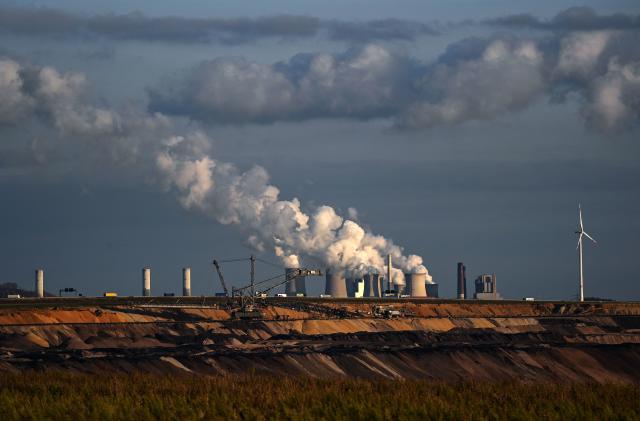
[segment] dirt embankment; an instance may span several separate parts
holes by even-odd
[[[304,375],[318,377],[342,377],[430,378],[452,381],[475,379],[486,380],[640,382],[640,305],[620,303],[574,303],[498,304],[470,303],[450,304],[398,303],[381,306],[372,303],[312,302],[308,301],[272,303],[261,308],[263,317],[259,320],[233,320],[231,308],[112,307],[13,309],[0,309],[0,371],[50,368],[83,371],[186,371],[207,374],[239,373],[253,371],[284,375]],[[390,319],[384,317],[390,308],[400,314]]]

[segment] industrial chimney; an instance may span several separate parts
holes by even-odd
[[[427,273],[405,273],[406,286],[409,290],[405,293],[409,293],[413,297],[427,297],[426,287],[425,285],[426,283]]]
[[[151,269],[148,267],[146,267],[142,269],[142,295],[146,297],[151,296]]]
[[[466,268],[462,262],[459,261],[457,271],[457,299],[466,299]]]
[[[364,279],[364,297],[381,297],[381,291],[380,278],[379,274],[375,273],[368,273],[370,274],[365,274]]]
[[[187,297],[191,296],[191,284],[190,269],[191,268],[187,267],[182,269],[183,277],[183,296],[187,296]]]
[[[43,269],[37,269],[35,272],[35,292],[37,297],[39,298],[43,298],[44,296],[44,273]]]
[[[387,254],[387,275],[388,291],[390,292],[394,290],[392,282],[391,272],[392,270],[392,259],[391,254]]]
[[[339,270],[334,273],[329,269],[327,269],[326,274],[326,279],[325,294],[329,295],[334,298],[347,298],[347,290],[346,279],[344,274],[344,270]]]

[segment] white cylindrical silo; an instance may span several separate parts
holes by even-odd
[[[148,267],[146,267],[142,269],[142,295],[145,296],[151,296],[151,269]]]
[[[189,267],[185,267],[182,271],[183,275],[183,296],[187,296],[187,297],[191,296],[191,282],[190,269]]]
[[[44,273],[43,269],[37,269],[35,272],[35,292],[37,297],[39,298],[43,298],[44,296]]]
[[[331,270],[327,270],[326,275],[326,279],[325,294],[329,295],[335,298],[347,298],[347,287],[345,275],[343,270],[340,270],[333,272]]]
[[[406,273],[405,276],[406,288],[409,289],[405,292],[411,295],[411,297],[427,297],[426,287],[426,283],[427,273]]]
[[[380,297],[381,295],[380,290],[381,292],[380,285],[380,276],[375,273],[371,273],[364,276],[364,297]]]

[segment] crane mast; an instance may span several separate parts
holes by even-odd
[[[228,288],[227,287],[218,261],[214,259],[213,264],[215,267],[219,277],[221,285],[222,285],[224,292],[226,296],[229,296]]]
[[[258,282],[255,279],[255,265],[256,259],[274,266],[274,265],[252,255],[248,259],[244,258],[223,260],[213,260],[213,264],[216,270],[225,294],[228,297],[238,297],[240,302],[240,308],[231,314],[235,319],[254,319],[262,317],[262,313],[255,307],[255,299],[258,294],[263,295],[277,287],[292,281],[300,277],[311,276],[322,276],[321,270],[317,269],[298,268],[293,271],[275,276]],[[237,288],[233,286],[230,296],[221,268],[220,263],[246,261],[250,260],[250,284]],[[276,280],[285,276],[284,280],[278,282]],[[268,287],[267,284],[272,282],[277,283]],[[255,289],[260,285],[260,291]],[[267,286],[264,290],[262,286]]]

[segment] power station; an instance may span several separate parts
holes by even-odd
[[[328,298],[439,298],[438,284],[433,282],[427,271],[408,272],[402,273],[396,270],[394,279],[392,278],[393,268],[392,257],[388,255],[384,275],[374,271],[367,273],[362,276],[347,276],[345,269],[329,268],[324,271],[324,293],[319,297]],[[284,297],[307,297],[307,276],[323,276],[321,270],[296,267],[286,267],[282,274],[260,281],[255,281],[255,263],[259,261],[279,268],[276,264],[252,256],[247,258],[220,260],[212,260],[224,292],[214,295],[225,297],[243,297],[251,300],[267,297],[269,293],[277,287],[284,286],[285,293],[275,294]],[[220,263],[241,262],[250,262],[251,281],[248,285],[237,288],[233,287],[231,293],[227,288]],[[496,275],[484,273],[475,278],[473,300],[501,300],[502,297],[498,291]],[[457,265],[456,298],[461,300],[472,299],[467,291],[466,266],[460,261]],[[151,267],[142,267],[141,274],[142,288],[141,297],[151,297]],[[182,297],[192,297],[191,267],[182,267]],[[35,278],[34,295],[39,298],[45,298],[44,277],[44,270],[40,268],[35,270]],[[579,242],[583,237],[592,238],[583,230],[581,214],[580,213]],[[104,297],[118,297],[116,292],[104,292]],[[175,293],[165,293],[164,296],[175,296]],[[72,288],[66,288],[65,290],[78,292]],[[76,295],[82,298],[82,293]]]
[[[433,282],[427,272],[404,273],[404,285],[399,281],[389,282],[391,262],[389,258],[385,277],[375,272],[368,273],[361,277],[347,277],[345,270],[328,268],[325,272],[325,280],[324,293],[320,297],[331,298],[439,298],[438,284]],[[250,260],[252,264],[252,282],[246,286],[232,289],[233,294],[229,294],[219,262],[213,261],[225,293],[215,295],[228,296],[244,296],[247,291],[253,291],[248,295],[262,297],[278,286],[284,285],[285,293],[277,296],[294,297],[307,297],[307,276],[317,276],[322,274],[319,270],[289,267],[285,269],[283,274],[284,280],[278,280],[279,276],[256,282],[253,278],[255,271],[254,264],[257,259],[253,256],[249,259],[232,259],[225,262]],[[473,300],[501,300],[502,298],[498,291],[496,275],[484,273],[475,278]],[[457,299],[470,299],[467,293],[466,266],[460,261],[457,265]],[[142,272],[142,297],[151,297],[151,267],[143,267]],[[182,272],[182,296],[187,297],[192,296],[190,267],[183,267]],[[35,296],[42,299],[45,295],[43,269],[36,269],[35,274]],[[104,296],[117,296],[117,293],[105,293]],[[276,281],[275,285],[264,285],[271,281]]]
[[[348,276],[344,268],[326,268],[324,275],[325,279],[324,292],[321,297],[334,298],[439,298],[438,284],[434,283],[427,272],[401,272],[393,267],[392,257],[389,253],[386,257],[386,265],[379,271],[370,271],[364,275]],[[284,274],[258,282],[255,281],[255,263],[259,261],[274,266],[280,266],[252,256],[250,258],[228,259],[213,262],[224,291],[214,295],[226,297],[266,297],[274,288],[284,285],[285,293],[276,295],[287,297],[307,297],[307,276],[322,276],[321,270],[291,267],[284,268]],[[227,287],[219,263],[238,262],[249,261],[251,265],[250,275],[251,281],[249,285],[238,288],[232,288],[231,295]],[[473,300],[502,300],[497,287],[497,279],[495,274],[482,273],[474,281]],[[584,301],[583,238],[596,242],[584,229],[581,207],[579,205],[579,223],[575,232],[578,236],[579,290],[578,297],[580,301]],[[467,268],[463,262],[457,262],[456,298],[460,300],[471,299],[467,286]],[[142,288],[141,297],[151,297],[151,267],[143,267],[141,274]],[[34,296],[40,298],[45,298],[44,277],[44,270],[40,268],[35,270]],[[183,267],[182,272],[182,297],[192,297],[191,278],[191,267]],[[116,292],[104,292],[104,297],[116,297]],[[72,288],[65,288],[64,291],[77,291]],[[165,293],[164,296],[174,296],[174,293]],[[534,298],[526,298],[529,302]]]
[[[325,284],[323,297],[330,298],[438,298],[438,284],[431,281],[431,277],[425,272],[417,273],[404,273],[404,284],[399,281],[393,282],[388,281],[391,271],[387,268],[385,277],[376,272],[368,273],[361,277],[348,279],[344,269],[326,269],[325,274]],[[225,293],[216,293],[216,296],[233,296],[237,293],[244,293],[246,289],[258,287],[250,296],[263,296],[274,288],[284,284],[285,293],[278,296],[295,297],[307,297],[306,283],[308,275],[317,276],[321,271],[302,268],[284,268],[284,281],[280,281],[276,284],[265,289],[260,286],[268,281],[277,280],[278,276],[259,282],[252,281],[247,287],[233,288],[233,294],[229,294],[219,262],[214,259],[214,265]],[[141,297],[151,297],[151,268],[147,266],[141,269]],[[182,297],[192,297],[191,272],[191,267],[183,267],[182,272]],[[44,269],[36,269],[35,274],[35,296],[41,298],[45,297],[44,280]],[[118,297],[116,292],[104,292],[104,297]],[[250,259],[232,259],[226,261],[241,261]],[[164,296],[174,296],[174,293],[165,293]],[[391,259],[387,264],[391,267]]]

